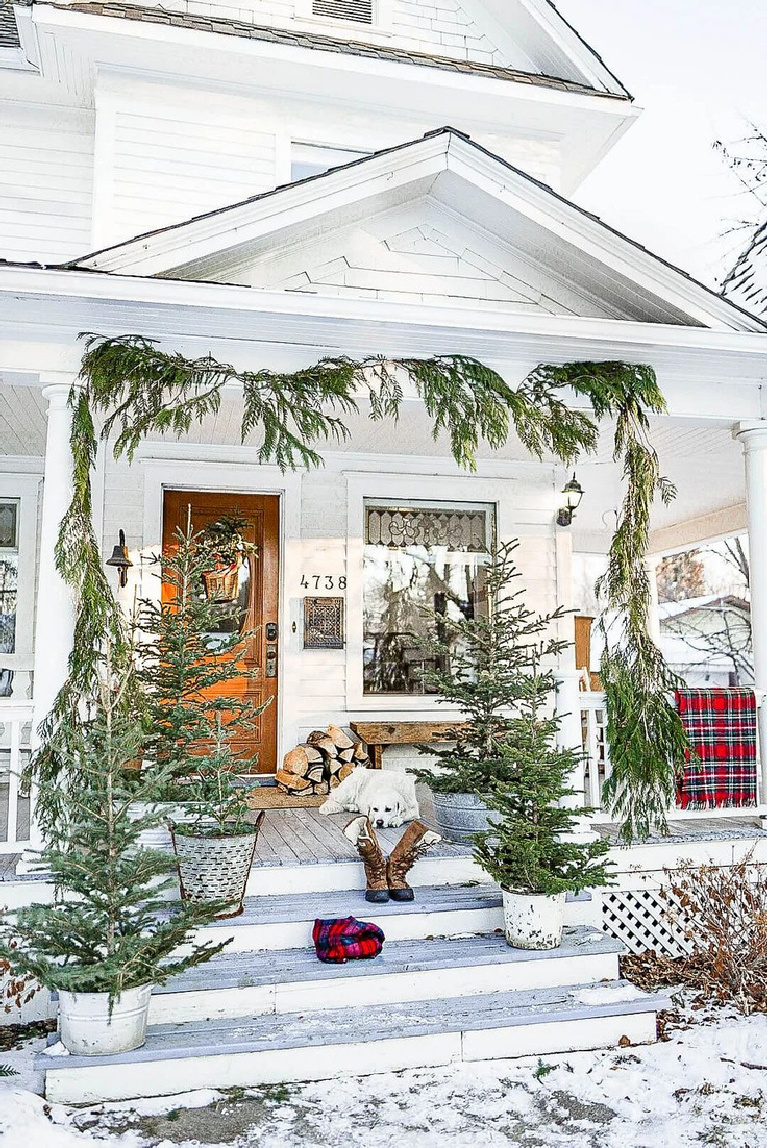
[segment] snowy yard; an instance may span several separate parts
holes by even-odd
[[[510,1144],[539,1148],[672,1148],[688,1145],[721,1145],[730,1148],[767,1148],[767,1016],[741,1017],[692,1010],[688,997],[666,1032],[670,1039],[654,1046],[547,1057],[542,1060],[509,1061],[438,1071],[410,1072],[316,1084],[281,1086],[222,1094],[196,1093],[157,1100],[74,1109],[47,1105],[33,1090],[40,1086],[31,1069],[32,1044],[1,1056],[2,1061],[16,1067],[20,1076],[0,1082],[0,1142],[4,1148],[78,1148],[107,1141],[120,1148],[165,1148],[177,1145],[229,1145],[238,1148],[332,1148],[364,1143],[367,1148],[474,1148]]]

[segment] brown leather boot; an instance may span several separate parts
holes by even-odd
[[[390,898],[395,901],[406,902],[414,901],[414,892],[407,882],[406,877],[413,864],[433,846],[441,841],[441,836],[427,827],[423,822],[415,821],[409,825],[400,841],[393,850],[387,863],[386,871]]]
[[[369,818],[361,816],[351,821],[343,830],[345,836],[357,849],[364,865],[367,883],[365,898],[368,902],[381,903],[389,901],[389,892],[387,880],[387,865]]]

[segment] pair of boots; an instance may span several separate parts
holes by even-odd
[[[349,823],[344,830],[344,835],[357,848],[364,865],[367,883],[365,897],[368,902],[381,903],[389,901],[409,902],[414,900],[414,892],[407,882],[407,874],[417,859],[425,854],[430,847],[440,842],[442,837],[419,821],[414,821],[409,826],[387,860],[381,849],[371,822],[366,816],[360,816]]]

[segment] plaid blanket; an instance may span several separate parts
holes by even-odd
[[[312,936],[317,956],[324,963],[335,963],[342,964],[352,959],[372,959],[380,954],[385,939],[383,931],[375,924],[357,921],[353,916],[345,919],[315,920]]]
[[[678,803],[683,808],[706,808],[756,805],[756,766],[757,722],[755,693],[749,689],[683,689],[676,692],[677,708],[691,744],[700,758],[700,762],[690,761],[685,770],[678,792]]]

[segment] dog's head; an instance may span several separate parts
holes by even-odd
[[[368,805],[366,814],[374,828],[383,828],[388,827],[395,828],[402,825],[405,806],[401,798],[392,796],[388,799],[377,799],[377,803]]]

